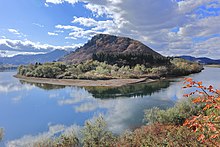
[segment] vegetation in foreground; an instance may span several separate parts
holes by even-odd
[[[137,129],[132,132],[128,131],[118,137],[109,131],[108,131],[106,123],[102,117],[97,118],[94,122],[89,121],[85,123],[84,127],[81,131],[80,137],[74,134],[69,135],[64,134],[58,137],[47,139],[33,143],[33,146],[37,146],[41,147],[45,146],[56,147],[75,147],[82,146],[87,147],[122,146],[162,146],[160,147],[169,146],[181,147],[184,146],[199,146],[197,147],[206,146],[220,146],[220,90],[212,88],[212,86],[206,87],[202,85],[202,82],[196,82],[189,78],[186,81],[186,86],[183,88],[192,88],[197,90],[183,96],[191,98],[189,98],[179,102],[172,108],[165,110],[161,110],[154,108],[150,110],[146,110],[145,119],[147,120],[148,124]],[[193,98],[191,97],[196,96]]]
[[[2,141],[4,135],[4,131],[3,128],[0,128],[0,141]]]
[[[175,58],[165,65],[159,66],[154,66],[152,67],[148,65],[144,64],[137,64],[133,66],[119,66],[116,64],[112,65],[105,62],[94,61],[92,60],[79,64],[66,64],[59,62],[40,64],[41,63],[32,64],[25,66],[20,66],[18,69],[18,75],[29,77],[49,78],[64,79],[89,79],[94,80],[101,79],[126,78],[137,78],[150,77],[154,77],[158,78],[168,76],[181,76],[199,72],[201,71],[203,67],[197,63],[191,62],[179,58]]]

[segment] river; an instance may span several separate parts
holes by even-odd
[[[4,128],[4,138],[0,146],[10,146],[17,145],[46,136],[51,136],[57,133],[74,129],[76,130],[84,125],[85,121],[93,118],[101,114],[107,122],[110,130],[119,134],[128,129],[132,130],[144,124],[143,119],[145,109],[149,109],[153,107],[158,107],[164,109],[171,107],[175,104],[176,101],[180,100],[185,92],[182,88],[184,77],[151,83],[144,83],[125,86],[118,88],[94,87],[59,86],[46,84],[36,84],[20,81],[12,76],[16,74],[16,72],[0,72],[0,127]],[[214,68],[207,67],[200,73],[191,75],[189,76],[198,81],[202,81],[207,86],[211,84],[215,86],[215,88],[220,88],[220,68]]]

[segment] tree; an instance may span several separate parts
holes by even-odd
[[[185,121],[184,126],[186,126],[191,129],[195,132],[198,132],[199,136],[198,135],[198,140],[203,143],[207,142],[215,146],[220,146],[220,90],[218,89],[213,89],[215,88],[211,85],[207,87],[203,85],[201,81],[197,82],[195,80],[194,82],[192,78],[186,78],[185,80],[186,86],[183,87],[186,88],[192,88],[190,87],[196,88],[196,91],[191,92],[190,94],[186,94],[185,96],[188,97],[192,95],[196,95],[197,96],[193,101],[193,103],[197,104],[202,106],[203,109],[201,109],[200,113],[191,117]]]

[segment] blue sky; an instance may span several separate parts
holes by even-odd
[[[149,46],[163,55],[183,55],[204,56],[218,59],[220,54],[220,31],[219,27],[220,19],[220,0],[164,0],[162,1],[148,0],[78,0],[8,0],[0,2],[0,56],[11,56],[17,54],[28,54],[43,53],[58,49],[74,50],[77,47],[83,44],[94,35],[100,33],[104,33],[129,37],[140,41]]]

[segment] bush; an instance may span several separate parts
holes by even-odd
[[[104,121],[102,117],[100,117],[96,119],[94,123],[93,123],[90,121],[86,122],[85,125],[85,126],[82,131],[83,138],[82,142],[84,147],[100,147],[113,146],[114,143],[116,138],[115,138],[111,132],[107,130],[107,126],[105,121]]]
[[[135,146],[140,147],[151,146],[160,147],[171,146],[176,147],[189,146],[202,146],[196,139],[196,135],[189,130],[185,127],[179,127],[172,125],[168,125],[160,124],[156,123],[151,125],[144,126],[139,129],[137,129],[133,132],[127,132],[120,137],[118,143],[117,141],[116,146]]]
[[[207,87],[202,85],[202,81],[197,82],[192,80],[192,78],[186,78],[186,86],[183,88],[189,88],[193,87],[197,89],[189,94],[184,95],[188,97],[192,95],[196,95],[197,97],[192,102],[197,105],[201,105],[202,106],[201,110],[198,115],[195,115],[190,117],[184,122],[184,126],[186,126],[194,131],[199,133],[199,135],[197,139],[202,143],[208,143],[213,146],[220,146],[220,90],[215,88],[211,85]]]
[[[34,147],[36,146],[37,147],[79,147],[79,141],[75,134],[70,134],[66,135],[62,135],[58,137],[47,139],[39,141],[38,141],[34,143],[33,144]]]
[[[0,128],[0,140],[1,142],[4,136],[4,132],[3,128]]]
[[[196,115],[201,109],[201,107],[192,103],[190,99],[186,100],[183,100],[179,102],[173,107],[166,110],[161,110],[158,108],[154,108],[147,110],[145,110],[145,120],[150,123],[154,123],[158,122],[164,124],[182,125],[186,119],[190,117],[191,116]]]

